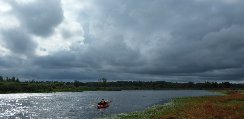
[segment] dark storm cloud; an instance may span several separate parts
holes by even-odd
[[[30,37],[25,31],[19,28],[15,28],[17,29],[13,29],[3,30],[2,33],[5,45],[5,47],[6,47],[11,50],[13,54],[30,55],[34,54],[35,50],[35,49],[37,46],[37,45]]]
[[[119,40],[105,41],[96,40],[95,44],[94,46],[92,42],[91,44],[93,45],[87,45],[79,49],[75,49],[74,51],[69,52],[65,51],[56,53],[50,56],[43,56],[37,57],[32,61],[36,64],[46,68],[70,68],[74,67],[79,68],[89,68],[95,70],[110,70],[108,71],[117,70],[117,68],[119,68],[128,67],[137,65],[142,62],[138,61],[140,57],[138,52],[131,50],[126,45],[121,38],[115,38]],[[116,67],[115,69],[113,68]]]
[[[0,64],[1,72],[4,72],[1,70],[4,70],[8,68],[13,68],[17,66],[19,66],[17,65],[21,62],[19,58],[13,57],[9,56],[11,57],[0,57]]]
[[[62,22],[63,18],[63,12],[59,0],[38,0],[28,3],[22,4],[15,2],[11,2],[13,6],[14,10],[22,24],[31,32],[37,35],[43,36],[47,36],[52,34],[54,28]]]
[[[19,57],[19,55],[14,54],[10,56],[6,56],[2,57],[0,55],[0,75],[3,76],[9,76],[7,77],[13,76],[18,77],[24,79],[24,78],[28,78],[28,80],[32,79],[34,77],[29,77],[33,75],[34,74],[30,75],[28,74],[31,70],[35,70],[35,66],[31,65],[30,64],[31,61],[28,59]]]
[[[81,24],[84,30],[84,44],[78,46],[76,42],[72,44],[69,51],[62,50],[45,56],[34,56],[28,60],[28,64],[22,64],[27,68],[17,71],[24,75],[41,79],[79,79],[90,80],[105,77],[112,80],[157,80],[180,81],[204,81],[208,80],[215,81],[243,81],[244,61],[244,15],[244,1],[237,0],[233,1],[229,0],[190,0],[186,1],[174,0],[155,0],[151,1],[145,0],[122,0],[118,1],[110,0],[101,1],[97,0],[89,0],[90,6],[74,13],[79,16],[78,22]],[[42,0],[23,5],[19,4],[14,4],[14,9],[21,22],[28,31],[37,35],[44,36],[52,35],[52,29],[62,22],[63,16],[59,1],[53,1]],[[67,40],[77,33],[67,33],[62,34]]]
[[[106,29],[95,20],[96,29],[103,30],[104,34],[100,35],[95,33],[96,37],[106,37],[106,32],[111,28],[110,35],[120,35],[124,38],[122,40],[132,47],[125,56],[130,55],[130,51],[139,51],[137,58],[141,58],[139,60],[129,59],[130,62],[142,61],[138,65],[128,66],[122,69],[114,63],[113,67],[114,67],[122,72],[126,72],[143,74],[167,76],[192,76],[199,75],[206,72],[212,72],[211,76],[216,80],[224,79],[213,72],[215,70],[229,69],[230,68],[241,67],[244,63],[242,54],[244,50],[242,49],[244,38],[243,33],[243,25],[244,21],[243,12],[243,1],[236,1],[240,3],[232,3],[224,1],[180,1],[176,0],[154,1],[145,1],[141,2],[137,1],[108,1],[104,2],[99,2],[98,6],[100,15],[98,15],[99,21],[107,25]],[[241,75],[235,74],[236,78],[229,78],[229,80],[234,80],[243,76]],[[111,51],[119,51],[112,48],[110,48]],[[91,32],[92,30],[88,28],[87,32]],[[91,16],[91,21],[94,21],[93,16]],[[112,38],[107,38],[113,40],[119,40]],[[206,76],[205,80],[209,80],[207,76]],[[204,78],[203,76],[199,78]]]

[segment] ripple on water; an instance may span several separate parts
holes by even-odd
[[[25,94],[27,93],[19,94],[0,94],[0,118],[37,118],[35,117],[44,118],[77,118],[81,119],[94,118],[108,116],[114,114],[129,112],[134,111],[139,111],[144,109],[149,106],[160,103],[165,102],[170,99],[175,97],[184,96],[193,96],[210,95],[214,94],[206,91],[195,91],[197,90],[192,91],[188,90],[189,91],[112,91],[106,92],[98,91],[76,92],[72,93],[68,92],[58,93],[35,93]],[[104,110],[96,110],[96,103],[102,98],[104,98],[113,101],[108,109]]]

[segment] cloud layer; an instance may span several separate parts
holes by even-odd
[[[0,3],[4,5],[0,10],[0,72],[4,75],[16,75],[25,79],[54,80],[77,80],[94,81],[101,77],[106,77],[111,80],[156,80],[179,81],[185,82],[190,81],[202,82],[207,80],[212,81],[222,81],[243,82],[244,78],[243,72],[244,70],[244,15],[244,2],[240,0],[191,0],[187,1],[171,0],[156,0],[152,1],[144,0],[118,0],[120,1],[108,0],[103,1],[95,0],[86,0],[82,1],[76,0],[44,0],[16,1],[12,0],[7,2],[1,0]]]

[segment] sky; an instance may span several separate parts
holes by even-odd
[[[214,81],[221,82],[225,81],[236,82],[244,82],[244,0],[126,0],[0,0],[0,75],[5,76],[16,76],[23,80],[39,80],[72,81],[76,80],[83,81],[96,81],[100,78],[104,77],[111,81],[123,80],[148,81],[197,82]]]

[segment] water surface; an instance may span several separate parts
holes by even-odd
[[[75,92],[71,92],[49,93],[33,93],[11,94],[0,94],[0,118],[19,118],[23,119],[34,118],[55,118],[87,119],[91,119],[110,115],[135,111],[140,111],[148,107],[156,104],[168,102],[171,99],[177,97],[193,96],[214,95],[213,93],[207,91],[199,90],[174,90],[154,91],[145,90],[141,91],[97,91]],[[97,110],[96,107],[97,102],[103,98],[107,100],[112,100],[110,107],[105,110]]]

